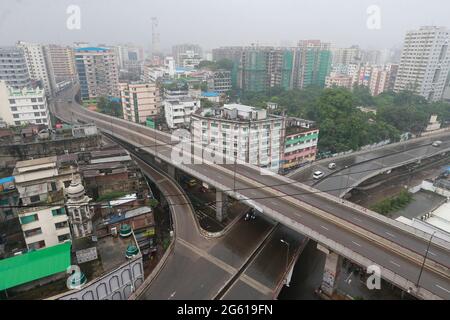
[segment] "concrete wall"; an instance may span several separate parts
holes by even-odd
[[[68,293],[52,298],[58,300],[127,300],[132,293],[143,283],[144,279],[143,263],[141,255],[139,258],[122,266],[99,279],[90,282],[80,290],[73,290]],[[131,282],[133,283],[133,290],[131,287]],[[132,280],[130,282],[130,274]]]

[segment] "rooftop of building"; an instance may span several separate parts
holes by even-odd
[[[76,48],[75,51],[78,52],[105,52],[109,51],[109,49],[101,47],[83,47],[79,48]]]
[[[203,92],[201,93],[202,97],[218,97],[221,95],[217,92],[213,91],[209,91],[207,92]]]
[[[51,157],[46,157],[29,160],[19,161],[16,164],[16,169],[20,172],[24,171],[20,169],[24,168],[45,165],[47,164],[52,167],[55,167],[56,165],[57,160],[57,156],[49,156]]]
[[[87,133],[84,130],[84,134],[79,133],[81,129],[96,126],[88,125],[77,125],[73,126],[65,125],[62,127],[54,129],[49,129],[44,125],[37,126],[35,125],[30,125],[24,128],[14,127],[4,128],[0,129],[0,140],[2,145],[23,144],[31,144],[42,143],[46,141],[59,141],[71,139],[82,139],[90,135],[98,135],[96,129],[94,133]]]
[[[141,206],[127,211],[115,214],[110,215],[104,222],[105,225],[116,224],[121,222],[144,214],[151,213],[152,211],[151,207],[147,206]]]
[[[129,245],[136,245],[136,243],[133,235],[125,238],[118,236],[107,235],[93,240],[92,236],[82,238],[74,239],[73,244],[73,250],[76,254],[77,251],[84,250],[95,247],[97,249],[98,259],[83,263],[79,265],[82,271],[85,272],[88,277],[88,281],[94,280],[92,278],[98,277],[117,268],[128,261],[125,255],[127,249]]]
[[[70,253],[71,245],[70,241],[65,243],[12,257],[6,259],[0,260],[0,290],[3,290],[17,286],[62,272],[65,272],[67,268],[71,265],[71,255]]]

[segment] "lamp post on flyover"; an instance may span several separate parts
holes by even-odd
[[[418,279],[416,284],[416,288],[418,288],[422,273],[425,265],[429,250],[432,240],[436,232],[437,231],[434,231],[431,236],[428,244],[426,252],[424,258],[423,264],[422,264]]]
[[[283,239],[282,239],[279,241],[287,246],[286,264],[286,269],[288,268],[289,262],[289,258],[290,244]],[[287,279],[285,279],[285,280],[287,284]]]

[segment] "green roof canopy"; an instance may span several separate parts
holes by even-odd
[[[0,260],[0,290],[4,290],[13,287],[56,274],[57,273],[64,272],[71,264],[71,242],[66,242],[61,244],[5,259]]]

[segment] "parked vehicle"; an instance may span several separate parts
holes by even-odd
[[[434,142],[433,142],[432,146],[437,147],[439,147],[442,143],[442,141],[436,141]]]
[[[329,169],[334,170],[336,167],[336,163],[333,162],[329,164],[328,167]]]
[[[313,178],[317,180],[323,177],[324,175],[324,173],[320,171],[315,171],[313,174]]]

